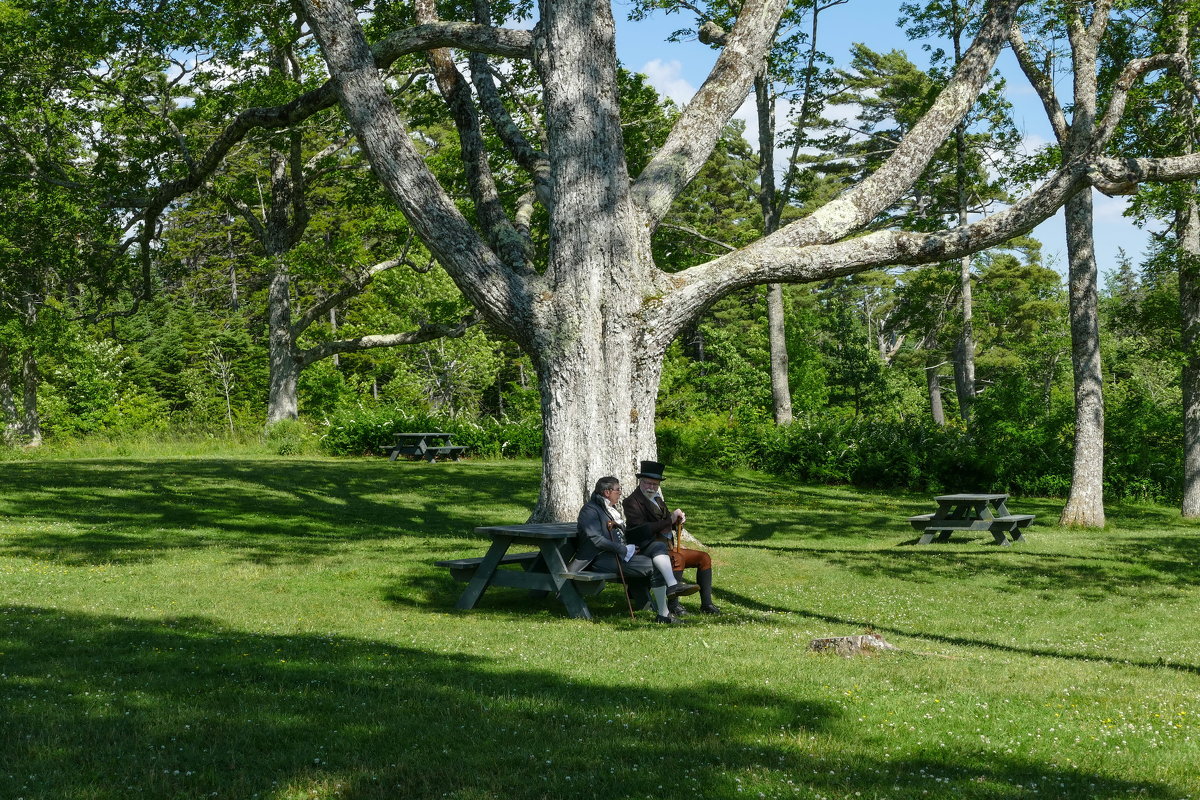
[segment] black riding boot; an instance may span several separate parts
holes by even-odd
[[[677,597],[672,596],[668,598],[668,607],[671,614],[680,617],[684,616],[688,613],[682,605]],[[683,572],[678,571],[673,572],[677,582],[684,583],[684,579]]]
[[[717,614],[721,613],[718,607],[715,606],[712,601],[712,586],[713,580],[712,573],[712,569],[697,569],[697,583],[700,587],[701,607],[701,611],[711,614]]]

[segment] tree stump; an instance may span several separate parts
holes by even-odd
[[[854,655],[872,654],[884,651],[897,651],[896,647],[887,642],[879,634],[873,633],[859,635],[818,638],[811,641],[808,649],[819,652],[833,652],[844,657],[850,657]]]

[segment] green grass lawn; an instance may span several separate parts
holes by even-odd
[[[1200,530],[1163,506],[1113,506],[1105,532],[1057,529],[1058,502],[1014,497],[1011,511],[1039,515],[1024,545],[997,549],[986,532],[918,548],[905,516],[934,510],[930,497],[799,486],[761,475],[672,470],[667,498],[689,511],[689,528],[710,545],[717,567],[717,601],[728,614],[671,628],[628,618],[621,594],[611,587],[590,602],[596,622],[570,620],[560,605],[501,588],[491,590],[472,613],[452,609],[461,588],[433,561],[482,553],[487,543],[471,531],[476,524],[523,522],[537,495],[536,462],[390,463],[386,461],[242,457],[0,461],[0,798],[560,798],[1200,798]],[[902,652],[850,659],[806,651],[812,637],[878,631]]]

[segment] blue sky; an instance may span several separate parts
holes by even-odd
[[[715,58],[715,51],[697,42],[673,43],[665,41],[670,32],[686,25],[687,18],[678,15],[666,16],[660,12],[650,20],[636,23],[625,21],[631,5],[623,0],[614,3],[614,14],[617,18],[619,56],[626,67],[646,74],[659,93],[685,103],[704,80]],[[854,0],[821,13],[819,46],[838,63],[847,63],[852,43],[860,41],[877,50],[904,49],[917,64],[926,61],[920,42],[910,42],[897,25],[898,3],[879,0]],[[1127,203],[1122,198],[1112,199],[1094,192],[1096,255],[1101,275],[1115,269],[1120,247],[1137,265],[1147,245],[1148,234],[1122,215]],[[1053,138],[1042,107],[1009,52],[1005,51],[998,66],[1006,77],[1016,124],[1031,148]],[[1045,263],[1065,273],[1066,257],[1062,212],[1036,228],[1032,234],[1043,242]],[[753,125],[753,116],[747,105],[738,116]],[[1069,84],[1058,91],[1069,93]]]

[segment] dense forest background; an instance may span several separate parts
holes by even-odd
[[[378,454],[394,430],[434,427],[451,430],[481,456],[537,456],[541,445],[538,384],[527,356],[474,318],[469,306],[379,188],[335,109],[316,114],[301,129],[250,136],[204,185],[165,206],[154,235],[129,244],[130,219],[68,179],[49,181],[26,161],[90,162],[93,176],[135,157],[92,138],[98,117],[129,146],[142,134],[166,153],[173,135],[164,107],[198,128],[228,92],[197,67],[187,81],[165,82],[144,68],[138,94],[117,71],[87,78],[96,99],[88,106],[31,101],[33,86],[56,69],[31,54],[51,34],[3,4],[28,35],[3,43],[5,64],[26,57],[26,85],[5,91],[2,108],[7,132],[40,116],[47,153],[4,148],[5,185],[0,191],[0,262],[4,278],[0,316],[0,406],[7,458],[32,445],[104,437],[263,437],[280,453]],[[753,467],[806,480],[918,489],[997,489],[1023,494],[1064,495],[1070,486],[1074,412],[1067,299],[1059,264],[1045,262],[1038,242],[1024,237],[970,259],[970,306],[964,306],[959,263],[870,272],[781,290],[793,422],[778,426],[773,413],[766,287],[746,289],[717,303],[670,348],[658,403],[659,457],[673,464]],[[1182,490],[1183,436],[1178,270],[1170,236],[1163,236],[1148,253],[1102,265],[1101,335],[1106,415],[1105,494],[1112,497],[1178,501]],[[779,132],[787,221],[873,170],[948,78],[946,60],[919,69],[903,52],[877,53],[860,46],[846,66],[809,56],[796,39],[792,80],[816,100]],[[972,214],[1006,202],[1008,189],[1044,171],[1052,156],[1017,151],[998,80],[957,144],[952,141],[903,206],[876,224],[926,230],[956,225],[966,195]],[[689,267],[763,235],[762,161],[735,124],[654,239],[657,262],[668,270]],[[446,185],[464,187],[459,144],[427,74],[416,65],[393,81],[432,167]],[[679,111],[637,76],[626,74],[623,102],[631,173],[641,168]],[[313,353],[297,375],[296,414],[266,427],[271,388],[271,336],[291,332],[291,353]],[[964,308],[968,308],[973,380],[962,395]],[[262,101],[281,94],[271,67],[253,88]],[[367,340],[407,332],[428,332],[385,348]],[[146,150],[142,187],[158,182],[153,152]],[[821,106],[858,109],[851,119],[824,119]],[[293,63],[295,82],[317,68]],[[1151,219],[1153,202],[1134,207]]]

